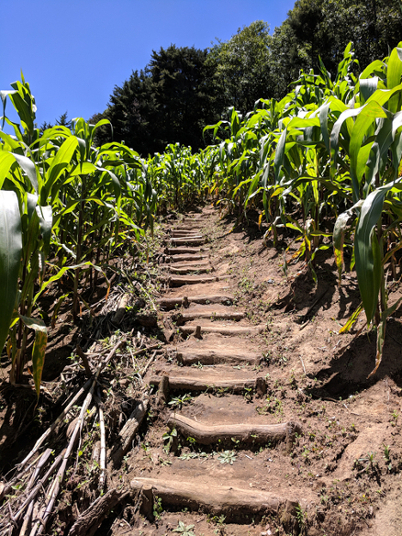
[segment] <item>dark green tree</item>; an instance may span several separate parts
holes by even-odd
[[[280,98],[288,91],[290,82],[298,78],[300,69],[307,70],[313,68],[317,72],[319,68],[319,56],[328,70],[335,76],[336,68],[342,58],[343,52],[348,43],[352,40],[357,61],[362,69],[375,59],[385,58],[388,53],[402,38],[402,17],[399,0],[297,0],[284,23],[274,31],[271,45],[272,59],[271,67],[276,88],[275,95]]]
[[[102,115],[97,114],[96,119],[105,118],[110,119],[113,130],[113,136],[109,127],[104,126],[99,129],[95,142],[102,143],[113,140],[125,143],[144,156],[163,151],[167,144],[178,142],[197,150],[204,145],[202,134],[204,126],[217,120],[215,89],[213,83],[213,71],[211,66],[206,64],[207,50],[171,45],[166,49],[161,48],[159,52],[153,51],[150,62],[144,70],[133,72],[129,79],[120,87],[115,85],[108,107]]]
[[[71,120],[68,119],[68,113],[67,111],[60,115],[61,116],[57,119],[56,120],[56,124],[59,125],[64,126],[68,128],[71,128]]]
[[[186,47],[179,48],[173,45],[165,49],[161,48],[159,52],[153,51],[149,67],[150,72],[153,102],[156,114],[155,120],[158,125],[158,132],[155,132],[155,141],[160,151],[169,143],[178,142],[184,145],[189,145],[194,149],[198,149],[203,145],[202,132],[205,125],[217,119],[216,107],[217,97],[216,87],[213,82],[214,66],[206,62],[208,51]]]
[[[229,41],[224,42],[220,41],[211,48],[208,60],[209,64],[215,68],[215,81],[220,97],[219,106],[223,109],[233,106],[243,114],[252,110],[256,101],[261,97],[266,98],[272,97],[271,56],[271,42],[272,38],[269,34],[269,27],[267,23],[262,21],[255,21],[237,32]]]

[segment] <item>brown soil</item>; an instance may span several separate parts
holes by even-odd
[[[144,328],[147,310],[136,316],[126,315],[120,331],[135,339],[134,347],[154,344],[149,335],[166,341],[148,368],[141,384],[136,376],[149,361],[153,351],[135,361],[124,347],[103,376],[109,456],[130,413],[149,390],[150,408],[120,466],[108,461],[108,487],[130,492],[93,533],[112,536],[181,534],[210,535],[231,535],[392,536],[401,535],[402,438],[401,433],[402,388],[401,321],[397,313],[388,325],[383,360],[376,374],[367,379],[375,364],[375,333],[359,332],[364,323],[363,313],[349,334],[339,335],[339,330],[360,303],[355,273],[346,273],[339,288],[333,257],[321,255],[317,264],[318,286],[301,263],[291,263],[292,246],[287,254],[285,236],[279,248],[265,247],[257,227],[233,228],[233,222],[222,217],[210,206],[200,214],[188,214],[180,224],[176,221],[161,225],[166,234],[163,250],[171,246],[168,231],[184,229],[190,221],[192,229],[208,240],[186,257],[203,255],[202,268],[209,266],[217,281],[159,288],[159,298],[188,298],[189,307],[157,312],[157,326]],[[7,471],[28,452],[39,432],[34,433],[20,412],[36,402],[31,390],[25,389],[26,402],[21,405],[22,395],[8,387],[2,390],[1,465]],[[287,435],[269,442],[223,438],[208,446],[170,430],[167,424],[172,414],[183,416],[205,427],[251,426],[293,423]],[[98,496],[95,480],[81,466],[65,485],[65,494],[47,530],[49,534],[67,534],[73,523]],[[59,379],[71,350],[78,332],[60,329],[49,352],[61,351],[61,362],[50,360],[45,378],[51,378],[48,403],[42,399],[43,414],[36,414],[39,428],[58,416],[64,395]],[[95,329],[84,350],[102,349],[99,339],[110,329],[111,305],[96,321]],[[196,271],[199,264],[184,259],[179,268],[188,268],[188,275],[175,276],[175,286],[181,279],[207,278]],[[192,296],[233,296],[233,305],[192,302]],[[69,375],[80,386],[86,380],[79,364]],[[247,387],[261,377],[265,379],[266,393]],[[160,270],[162,281],[168,281],[169,266],[178,264],[166,262]],[[179,378],[198,384],[191,392],[181,388]],[[239,321],[221,317],[224,313],[246,313]],[[244,383],[245,388],[232,391],[223,382]],[[12,456],[13,437],[18,443],[19,457]],[[172,377],[170,389],[163,376]],[[399,295],[399,289],[393,292],[392,303]],[[152,271],[152,285],[158,278]],[[235,328],[250,328],[248,333]]]

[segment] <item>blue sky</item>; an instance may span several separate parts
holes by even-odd
[[[18,79],[22,70],[36,99],[38,126],[45,121],[53,123],[66,110],[69,118],[80,117],[87,119],[95,113],[104,111],[115,85],[121,85],[130,76],[131,72],[146,67],[152,51],[174,44],[178,46],[193,46],[204,49],[217,39],[228,40],[240,28],[256,20],[265,20],[270,26],[271,32],[285,20],[289,10],[293,8],[294,0],[6,0],[2,3],[0,41],[0,90],[10,89],[10,83]],[[14,120],[11,103],[8,103],[6,113]]]

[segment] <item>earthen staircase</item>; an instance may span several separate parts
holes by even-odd
[[[245,411],[244,396],[264,398],[266,390],[265,375],[267,371],[263,358],[264,347],[261,341],[266,325],[253,325],[247,317],[247,311],[236,306],[236,300],[231,287],[231,276],[228,272],[228,264],[220,256],[219,251],[213,252],[212,227],[217,220],[215,209],[205,209],[200,213],[190,214],[168,231],[163,268],[169,288],[158,304],[166,320],[167,339],[181,339],[179,343],[170,342],[166,347],[166,360],[158,365],[149,381],[158,390],[159,400],[164,404],[180,393],[198,394],[191,405],[172,412],[167,422],[169,429],[176,429],[184,444],[189,437],[196,444],[218,449],[223,446],[230,449],[238,445],[237,455],[244,459],[245,465],[236,472],[230,464],[217,470],[200,465],[199,469],[192,467],[191,478],[186,475],[186,461],[145,476],[139,476],[131,482],[131,487],[143,493],[142,511],[149,517],[153,517],[151,505],[157,496],[165,508],[185,507],[196,511],[200,509],[214,515],[223,515],[227,521],[249,524],[255,517],[287,515],[293,517],[303,497],[277,494],[267,478],[263,489],[256,489],[252,483],[253,456],[242,455],[244,449],[255,448],[268,443],[290,450],[295,432],[300,432],[299,426],[291,422],[268,424],[255,412]],[[224,395],[209,404],[206,393]]]

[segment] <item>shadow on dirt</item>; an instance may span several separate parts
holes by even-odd
[[[347,274],[342,276],[342,284],[340,287],[337,275],[334,271],[332,265],[331,257],[325,264],[323,261],[323,267],[316,270],[317,278],[317,284],[315,284],[309,267],[306,265],[298,271],[296,276],[293,276],[293,280],[289,279],[290,284],[287,288],[287,293],[279,297],[272,305],[274,309],[297,313],[300,311],[299,318],[295,321],[301,324],[313,318],[321,309],[323,311],[330,310],[335,300],[338,305],[338,311],[336,317],[340,326],[344,324],[356,310],[360,303],[360,296],[357,284],[352,277]]]
[[[369,377],[375,365],[376,347],[376,336],[374,331],[359,335],[343,353],[340,357],[332,359],[328,367],[320,370],[315,376],[320,384],[319,387],[310,388],[309,393],[315,398],[323,398],[327,397],[344,399],[368,388],[385,378],[392,378],[398,386],[402,386],[402,337],[400,329],[400,323],[393,318],[388,321],[382,361],[377,371],[373,376]]]
[[[242,218],[233,214],[227,214],[221,220],[229,231],[217,237],[217,239],[221,239],[228,236],[232,234],[242,234],[246,240],[246,244],[249,244],[255,240],[259,240],[263,237],[265,230],[263,227],[260,228],[257,222],[258,220],[258,216],[256,213],[252,218],[249,214],[248,222]]]

